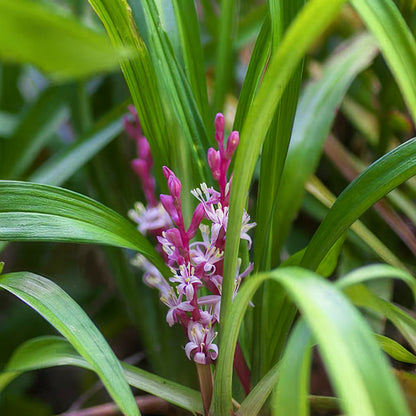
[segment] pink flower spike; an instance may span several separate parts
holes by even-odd
[[[201,202],[196,208],[193,215],[190,226],[189,227],[187,231],[187,235],[189,240],[193,238],[194,237],[205,214],[205,210],[203,205]]]
[[[138,147],[137,152],[138,150],[138,156],[142,159],[146,160],[147,163],[151,166],[152,166],[153,162],[150,146],[147,140],[144,136],[142,136],[138,139],[137,143]]]
[[[174,201],[173,197],[169,195],[161,194],[160,196],[160,200],[167,213],[171,216],[172,220],[177,224],[179,220],[179,216],[176,209],[174,205]]]
[[[228,139],[226,148],[225,153],[224,155],[226,159],[230,160],[232,157],[239,143],[239,134],[237,131],[233,131],[230,135]]]
[[[222,149],[223,147],[224,137],[225,123],[224,116],[221,112],[216,115],[215,122],[215,131],[216,129],[215,137],[219,145],[219,148]]]
[[[135,159],[131,161],[131,166],[133,170],[139,177],[143,178],[143,176],[147,173],[148,169],[148,167],[146,161],[141,159]]]
[[[220,153],[213,148],[209,148],[207,155],[207,158],[209,166],[210,167],[213,178],[218,181],[220,177],[221,172],[220,171]]]

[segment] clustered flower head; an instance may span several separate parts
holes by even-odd
[[[186,356],[200,364],[211,364],[218,356],[218,347],[213,342],[216,336],[214,329],[220,318],[220,304],[221,300],[225,243],[228,220],[230,188],[232,180],[227,178],[227,172],[239,140],[238,132],[233,131],[225,143],[224,136],[225,123],[223,114],[217,114],[215,121],[215,136],[219,149],[209,148],[207,158],[213,178],[218,184],[218,190],[203,183],[191,192],[199,202],[195,209],[189,227],[185,227],[182,211],[181,196],[181,182],[168,167],[163,167],[163,173],[167,181],[169,194],[161,194],[158,201],[155,194],[155,181],[151,171],[153,162],[149,144],[142,134],[134,107],[128,107],[134,121],[126,117],[124,121],[126,132],[136,141],[138,158],[132,161],[132,168],[141,180],[147,204],[136,203],[135,208],[129,212],[130,218],[135,221],[140,232],[144,234],[148,233],[156,237],[159,249],[171,271],[172,275],[167,281],[154,266],[139,254],[134,260],[134,264],[144,271],[144,282],[159,291],[161,301],[169,308],[166,319],[170,326],[178,322],[184,329],[189,341],[185,347]],[[240,238],[248,241],[249,249],[251,245],[251,238],[247,233],[256,223],[250,223],[250,217],[244,211]],[[252,263],[240,274],[241,259],[235,276],[234,297],[243,278],[249,274],[253,267]],[[193,241],[199,229],[200,238]]]

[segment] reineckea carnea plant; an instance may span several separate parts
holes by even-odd
[[[415,263],[373,233],[358,219],[386,194],[410,224],[416,225],[413,181],[401,190],[395,189],[416,175],[416,139],[399,144],[385,135],[416,118],[416,40],[393,0],[346,0],[270,1],[260,5],[242,1],[242,9],[253,7],[259,17],[253,27],[258,34],[235,107],[235,117],[222,114],[229,94],[234,92],[234,55],[244,37],[236,38],[236,25],[242,33],[253,20],[238,19],[238,2],[153,1],[89,0],[110,39],[70,19],[64,25],[62,17],[43,7],[22,0],[14,5],[0,0],[0,20],[11,43],[0,43],[0,57],[35,65],[57,80],[70,79],[112,69],[118,59],[134,105],[123,103],[93,128],[86,85],[78,82],[80,106],[71,105],[72,124],[86,135],[42,164],[35,157],[46,141],[44,134],[61,123],[71,87],[51,87],[15,131],[6,125],[1,133],[10,138],[0,140],[0,240],[92,243],[124,249],[106,253],[113,264],[118,285],[135,317],[148,361],[158,375],[119,360],[95,325],[79,305],[53,281],[28,271],[1,274],[0,287],[18,297],[50,322],[62,336],[34,337],[17,348],[0,373],[0,393],[20,374],[30,370],[70,364],[95,371],[123,415],[139,415],[143,401],[133,396],[129,385],[196,415],[307,415],[313,410],[364,416],[410,415],[413,396],[398,383],[407,373],[394,373],[385,353],[404,363],[416,364],[416,355],[384,334],[383,320],[372,326],[363,310],[388,318],[411,350],[416,350],[416,320],[392,301],[392,291],[381,297],[379,279],[400,279],[416,296]],[[59,187],[124,130],[133,140],[138,155],[130,164],[136,176],[134,201],[127,218],[107,206],[77,192]],[[304,84],[307,51],[337,22],[340,11],[364,25],[319,67],[319,77]],[[354,158],[333,135],[324,145],[339,107],[376,156],[368,166]],[[396,81],[407,111],[389,113],[385,97],[380,104],[394,125],[372,130],[375,115],[367,108],[376,88],[382,89]],[[351,183],[336,198],[315,175],[323,150]],[[290,249],[295,220],[303,201],[305,210],[319,219],[319,226],[304,248]],[[309,395],[312,353],[316,345],[333,388],[334,397]],[[107,153],[108,160],[123,159],[122,173],[111,162],[95,179],[107,195],[120,190],[107,186],[106,173],[111,172],[122,182],[133,152]],[[361,94],[346,96],[347,90],[362,71],[371,65],[380,50],[393,75],[387,75],[374,64],[367,83],[360,79]],[[380,205],[378,211],[411,251],[416,239],[404,220],[391,221],[392,212]],[[361,249],[387,264],[345,266],[349,246]],[[41,21],[50,30],[38,55],[31,54],[30,38],[39,39],[35,27]],[[213,49],[200,41],[208,37],[214,49],[215,73],[213,82],[207,82],[204,54]],[[144,284],[153,288],[165,307],[161,320],[158,307],[128,265],[140,268]],[[29,27],[30,36],[20,34],[8,19]],[[320,203],[319,210],[304,197],[304,188]],[[52,121],[47,130],[41,123],[39,112]],[[189,388],[189,374],[198,376],[198,383]],[[403,2],[402,11],[415,9],[411,2]],[[184,365],[192,361],[192,374]],[[176,337],[175,325],[183,329]],[[169,338],[173,343],[154,341]]]

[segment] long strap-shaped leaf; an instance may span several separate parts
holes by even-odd
[[[45,185],[14,181],[0,181],[0,241],[49,241],[95,243],[124,247],[139,251],[159,268],[162,273],[167,273],[167,268],[160,256],[146,238],[136,230],[132,224],[115,212],[94,200],[66,189]]]
[[[349,226],[376,202],[393,189],[411,177],[416,174],[416,139],[411,139],[378,160],[364,171],[342,192],[321,224],[308,245],[304,256],[301,265],[313,269],[318,266],[320,262],[330,248]]]
[[[70,344],[66,340],[56,336],[45,336],[32,339],[24,343],[16,349],[8,362],[4,371],[0,375],[0,392],[13,380],[24,372],[57,366],[70,365],[76,366],[92,370],[91,364],[78,354]],[[201,397],[199,392],[187,387],[178,384],[125,363],[121,363],[124,374],[127,380],[130,385],[148,393],[159,397],[169,402],[192,412],[203,413]]]
[[[104,338],[86,314],[75,301],[53,282],[41,276],[26,272],[19,272],[0,276],[0,287],[15,295],[35,310],[53,325],[74,347],[85,359],[99,376],[112,397],[126,415],[133,416],[140,414],[119,362]]]
[[[285,164],[278,196],[279,207],[276,213],[275,225],[279,241],[274,248],[280,250],[289,230],[291,223],[296,216],[301,203],[305,185],[311,174],[315,170],[321,155],[324,142],[329,132],[339,106],[349,86],[359,72],[369,65],[377,52],[377,48],[374,38],[369,34],[365,33],[343,44],[344,48],[337,53],[332,55],[323,68],[323,74],[319,80],[309,84],[304,90],[300,99],[296,114],[287,158]]]
[[[285,87],[295,69],[309,46],[325,29],[337,13],[345,0],[334,0],[330,2],[323,0],[311,0],[304,7],[288,30],[278,49],[273,55],[259,90],[249,110],[242,130],[240,143],[237,152],[230,201],[230,212],[227,230],[226,252],[224,270],[223,292],[221,306],[221,320],[223,324],[227,317],[227,311],[231,304],[239,244],[239,240],[242,216],[247,194],[257,158],[276,109]]]
[[[156,80],[155,72],[145,45],[138,33],[133,20],[130,7],[126,0],[88,0],[104,25],[111,41],[116,46],[124,45],[136,51],[134,57],[128,60],[123,60],[120,64],[134,103],[138,112],[140,122],[149,141],[155,161],[157,175],[163,164],[167,164],[169,160],[167,149],[164,143],[167,121],[164,115],[160,92]]]
[[[281,268],[268,273],[258,274],[248,279],[233,302],[229,318],[224,325],[215,379],[213,409],[215,415],[229,415],[231,410],[232,362],[240,326],[249,302],[260,285],[267,279],[273,279],[282,285],[301,312],[319,346],[320,351],[335,389],[342,401],[343,408],[348,415],[373,416],[410,415],[398,385],[390,372],[386,361],[376,343],[369,328],[359,314],[336,287],[314,273],[301,268]]]
[[[0,57],[5,60],[21,63],[31,63],[60,80],[76,77],[81,78],[105,70],[116,69],[119,58],[127,51],[119,47],[116,51],[106,37],[93,31],[69,16],[62,16],[36,2],[25,0],[14,1],[0,0]]]
[[[411,32],[396,6],[392,0],[351,0],[352,4],[366,25],[372,32],[377,39],[384,57],[394,75],[397,82],[406,101],[414,120],[416,120],[416,42]]]

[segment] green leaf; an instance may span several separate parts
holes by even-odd
[[[136,230],[134,226],[118,214],[101,204],[89,198],[62,188],[23,182],[11,181],[0,181],[0,241],[49,241],[95,243],[128,248],[138,251],[151,261],[163,273],[167,274],[168,270],[162,259],[148,240]]]
[[[6,367],[0,375],[0,392],[15,378],[24,372],[44,368],[67,365],[71,365],[93,370],[91,364],[78,354],[68,342],[60,337],[52,336],[44,336],[27,341],[16,349],[8,362]],[[191,412],[203,413],[201,398],[199,392],[189,388],[170,381],[125,363],[121,362],[122,369],[127,380],[130,385],[148,393],[154,395]]]
[[[384,57],[392,72],[400,88],[414,121],[416,118],[416,45],[415,40],[409,28],[392,0],[351,0],[352,4],[366,25],[372,32],[377,39]]]
[[[15,295],[49,321],[74,347],[85,359],[99,376],[109,393],[125,414],[134,416],[140,414],[119,362],[102,335],[78,304],[54,283],[43,277],[25,272],[1,275],[0,280],[0,287]]]
[[[211,126],[211,120],[208,100],[203,51],[202,48],[200,34],[198,18],[196,11],[194,0],[183,0],[179,2],[174,1],[173,6],[179,31],[181,42],[181,47],[185,68],[185,73],[191,88],[200,114],[206,127]]]
[[[364,171],[341,193],[314,235],[309,243],[301,265],[312,269],[317,266],[330,248],[355,220],[376,202],[393,189],[416,174],[416,138],[404,143],[375,162]]]
[[[18,122],[18,117],[13,114],[9,113],[8,112],[0,111],[0,138],[5,137],[9,137],[13,132]]]
[[[389,248],[369,230],[361,221],[357,220],[350,227],[351,231],[359,237],[380,259],[389,264],[406,270],[406,267]],[[309,181],[306,185],[306,190],[327,208],[331,208],[336,199],[334,195],[324,186],[316,176],[312,175]],[[333,247],[339,245],[339,239]],[[319,218],[320,222],[323,218]],[[333,249],[331,247],[330,253]]]
[[[36,2],[25,0],[12,1],[0,0],[0,57],[4,60],[21,63],[31,63],[52,76],[54,79],[61,80],[72,78],[86,77],[98,72],[113,70],[118,66],[119,58],[128,56],[127,49],[123,48],[114,49],[106,37],[91,30],[69,16],[61,16]]]
[[[336,287],[312,272],[298,268],[281,268],[268,273],[257,274],[247,279],[233,302],[228,320],[224,323],[215,377],[213,410],[216,415],[229,415],[231,409],[232,361],[238,334],[244,314],[250,300],[260,285],[267,279],[272,279],[281,284],[298,307],[318,344],[320,352],[335,390],[340,398],[345,413],[349,415],[370,415],[374,416],[409,415],[403,396],[397,383],[390,371],[388,364],[376,343],[365,321]]]
[[[107,32],[112,43],[116,47],[125,46],[136,52],[130,59],[121,61],[120,65],[139,117],[141,126],[150,144],[156,168],[156,176],[162,178],[161,167],[169,163],[169,155],[165,140],[169,130],[155,71],[153,67],[146,47],[135,26],[130,7],[126,0],[88,0],[101,20]]]
[[[233,42],[235,41],[236,29],[235,23],[237,19],[237,15],[239,0],[223,0],[221,4],[217,44],[215,71],[215,75],[214,94],[212,104],[212,108],[214,113],[223,111],[226,92],[232,85],[233,52]]]
[[[125,111],[125,105],[105,117],[92,131],[77,140],[62,151],[57,153],[40,166],[29,178],[31,182],[43,183],[57,186],[61,185],[83,166],[102,149],[123,131],[122,115],[119,114]]]
[[[309,416],[309,405],[307,399],[309,390],[312,354],[311,332],[303,319],[296,324],[291,334],[284,352],[279,370],[279,377],[274,395],[272,399],[272,405],[273,415],[300,415]]]
[[[391,357],[396,360],[406,363],[412,364],[416,364],[416,356],[410,352],[401,345],[395,341],[385,336],[379,335],[380,334],[375,334],[376,339],[382,349]]]
[[[206,181],[211,177],[209,169],[205,162],[205,151],[209,145],[210,141],[204,126],[189,84],[183,72],[179,66],[173,54],[171,45],[168,38],[161,25],[158,11],[155,0],[143,0],[142,5],[149,31],[154,35],[150,37],[150,50],[153,62],[161,84],[161,88],[165,94],[166,105],[176,118],[176,133],[178,137],[172,138],[170,144],[173,152],[179,146],[187,146],[195,171],[195,178],[192,180]]]
[[[240,142],[236,155],[233,180],[230,199],[230,211],[227,232],[226,250],[224,269],[223,291],[221,305],[221,322],[226,323],[228,311],[231,304],[237,260],[242,216],[251,179],[260,150],[275,113],[278,104],[282,96],[284,89],[307,49],[313,42],[325,29],[336,15],[345,0],[336,0],[329,3],[325,0],[311,0],[304,7],[287,31],[277,51],[273,54],[259,90],[247,114],[240,137]]]
[[[371,63],[377,52],[377,47],[372,36],[368,34],[363,34],[353,39],[345,42],[339,52],[333,54],[324,66],[322,76],[319,80],[309,84],[302,93],[297,110],[288,153],[285,164],[278,196],[278,203],[279,207],[276,211],[276,219],[273,230],[279,230],[277,243],[274,248],[278,252],[281,248],[293,220],[296,216],[301,203],[306,182],[316,168],[323,150],[323,145],[333,123],[338,108],[348,88],[356,76]]]
[[[62,87],[50,87],[43,91],[19,122],[10,138],[4,142],[4,146],[0,156],[0,177],[4,179],[15,179],[21,176],[33,162],[39,152],[42,148],[52,136],[62,122],[68,117],[67,104],[68,95],[70,91],[69,85]]]

